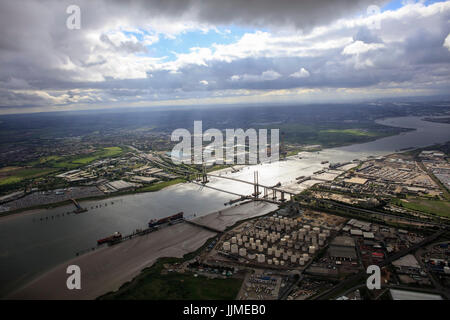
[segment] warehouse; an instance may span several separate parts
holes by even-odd
[[[347,260],[351,261],[356,259],[357,257],[355,249],[355,241],[350,237],[342,236],[340,237],[336,237],[330,244],[329,253],[331,258],[338,260]]]

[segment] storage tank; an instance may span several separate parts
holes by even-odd
[[[231,250],[230,243],[228,242],[224,242],[223,245],[223,250],[227,252],[229,252]]]
[[[267,253],[269,256],[272,256],[273,252],[272,248],[268,248]]]
[[[258,248],[258,252],[262,253],[264,250],[263,246],[261,245],[259,245]]]
[[[299,258],[299,263],[302,267],[305,263],[305,262],[304,258]]]
[[[238,239],[238,245],[241,246],[243,245],[243,243],[242,239]]]
[[[296,255],[292,255],[291,258],[291,263],[296,263],[297,259],[297,256]]]
[[[232,244],[231,247],[231,253],[233,254],[237,254],[238,252],[238,248],[237,244]]]
[[[310,246],[309,248],[309,252],[310,254],[314,254],[316,251],[316,247],[314,246]]]
[[[234,244],[238,243],[237,242],[237,238],[236,237],[232,237],[231,239],[231,243]]]
[[[272,265],[272,259],[268,259],[267,262],[269,265]]]
[[[258,263],[264,263],[265,261],[265,255],[263,254],[258,254],[257,259]]]
[[[277,260],[273,262],[275,263],[274,264],[277,266],[279,265],[279,261]]]
[[[283,260],[288,260],[288,255],[289,254],[285,253],[283,255]]]
[[[246,256],[246,252],[247,253],[245,248],[240,248],[239,250],[239,254],[240,256],[245,257]]]
[[[275,251],[275,257],[278,258],[280,257],[281,253],[281,251],[277,249]]]
[[[280,261],[280,265],[283,266],[285,265],[285,261]]]

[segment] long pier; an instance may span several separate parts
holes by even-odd
[[[224,232],[222,231],[209,226],[201,224],[191,220],[185,220],[186,223],[202,228],[215,233],[221,234]]]

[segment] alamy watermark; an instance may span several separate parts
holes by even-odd
[[[178,142],[172,150],[171,155],[172,161],[177,164],[183,163],[188,164],[206,164],[210,163],[219,164],[254,164],[268,162],[275,162],[279,160],[279,129],[270,129],[270,145],[268,142],[268,129],[262,129],[257,130],[252,128],[246,130],[240,129],[225,129],[225,144],[223,131],[214,128],[203,131],[202,121],[194,121],[194,130],[193,135],[186,129],[178,129],[174,130],[171,136],[171,141]],[[203,142],[211,142],[205,148]]]
[[[66,281],[66,285],[69,290],[73,290],[75,289],[80,290],[81,288],[81,270],[79,266],[77,265],[69,265],[66,270],[66,273],[70,275],[67,279]]]
[[[66,13],[70,15],[66,18],[66,26],[69,30],[80,29],[81,27],[81,10],[79,6],[77,5],[69,5],[66,9]]]

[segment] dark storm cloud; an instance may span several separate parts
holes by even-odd
[[[133,8],[138,7],[143,9],[145,13],[153,16],[160,15],[175,17],[183,15],[189,16],[198,21],[214,24],[234,24],[260,27],[293,25],[299,28],[309,29],[314,26],[321,24],[327,24],[338,18],[351,15],[356,12],[363,12],[371,5],[380,5],[387,2],[386,0],[275,0],[187,0],[183,1],[175,0],[159,0],[137,1],[131,0],[127,1],[115,0],[116,5],[123,8],[128,7]]]
[[[66,7],[74,1],[58,1],[0,0],[0,105],[20,106],[58,104],[84,102],[88,103],[117,101],[168,99],[176,97],[207,96],[223,91],[292,89],[297,88],[358,88],[402,84],[411,88],[448,88],[450,53],[443,43],[448,34],[449,10],[435,10],[430,14],[412,13],[401,16],[392,15],[384,17],[380,29],[374,29],[363,23],[328,27],[339,18],[354,18],[356,13],[363,15],[369,5],[380,5],[387,1],[365,0],[356,1],[344,0],[276,0],[201,0],[77,1],[82,13],[81,31],[71,31],[66,28]],[[171,36],[190,28],[237,25],[267,29],[267,33],[253,34],[254,42],[244,42],[224,49],[210,48],[210,55],[200,52],[191,54],[192,61],[184,62],[182,57],[168,63],[153,64],[147,46],[141,41],[112,32],[123,26],[139,28],[155,21],[160,30],[175,30]],[[300,34],[308,36],[314,26],[324,26],[325,31],[310,37],[295,37]],[[343,42],[336,45],[327,45],[328,41],[336,39]],[[192,23],[194,27],[186,27],[181,23]]]

